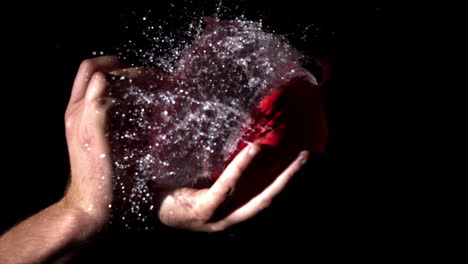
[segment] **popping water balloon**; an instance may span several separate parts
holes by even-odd
[[[300,66],[302,55],[281,36],[265,32],[259,23],[242,20],[221,20],[211,17],[205,19],[205,26],[198,34],[191,45],[177,53],[167,70],[140,68],[143,77],[129,78],[114,76],[109,80],[111,88],[108,95],[116,99],[111,115],[108,135],[111,145],[116,179],[115,188],[121,200],[125,201],[132,212],[136,214],[143,208],[153,208],[149,186],[170,187],[206,187],[212,184],[237,153],[249,142],[255,142],[281,150],[275,159],[282,160],[303,150],[323,152],[326,143],[327,127],[318,84],[313,74]],[[271,159],[270,164],[277,162]]]

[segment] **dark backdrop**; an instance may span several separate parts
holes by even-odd
[[[314,157],[303,174],[295,179],[270,207],[252,220],[220,234],[201,234],[173,230],[161,227],[150,233],[126,232],[113,232],[102,237],[80,255],[76,263],[91,263],[90,258],[99,258],[104,263],[129,257],[132,263],[146,263],[140,260],[170,255],[176,260],[180,258],[199,260],[210,256],[213,251],[229,252],[227,256],[242,255],[240,249],[261,255],[318,256],[370,256],[373,252],[389,254],[410,248],[411,237],[402,236],[401,230],[407,227],[407,220],[398,207],[401,202],[404,180],[394,168],[400,162],[394,109],[398,108],[395,94],[405,92],[398,75],[402,61],[403,41],[400,31],[402,15],[400,7],[381,1],[373,1],[357,4],[346,1],[288,1],[281,3],[238,1],[245,9],[248,18],[263,18],[265,25],[281,33],[290,33],[290,41],[311,56],[328,61],[331,66],[331,75],[325,87],[324,98],[330,130],[329,142],[326,154]],[[136,33],[121,30],[126,25],[130,25],[150,7],[155,18],[167,16],[167,0],[141,7],[126,5],[97,6],[83,3],[33,6],[29,5],[5,8],[2,19],[4,29],[2,34],[3,58],[2,95],[3,172],[1,177],[2,207],[0,231],[4,231],[19,221],[56,201],[61,197],[68,178],[69,168],[63,124],[63,117],[74,76],[81,61],[92,56],[93,51],[102,51],[110,55],[116,47]],[[189,8],[213,10],[207,2],[200,1]],[[308,37],[302,40],[304,25],[312,25],[306,32]],[[260,249],[260,245],[268,245],[266,250]],[[227,6],[235,1],[224,1]]]

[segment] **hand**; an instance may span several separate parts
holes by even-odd
[[[108,220],[109,216],[109,210],[108,205],[112,198],[111,163],[109,159],[109,148],[105,135],[106,113],[110,106],[109,101],[102,98],[106,83],[103,73],[120,68],[120,64],[115,57],[101,57],[83,62],[77,75],[68,107],[65,114],[66,131],[71,167],[71,177],[68,189],[63,199],[21,222],[0,237],[0,263],[67,263],[67,259],[75,252],[77,246],[87,242],[91,236],[101,229]]]
[[[254,174],[264,172],[265,166],[255,166],[260,161],[259,158],[266,150],[261,145],[255,144],[251,144],[243,149],[228,166],[211,188],[207,189],[180,188],[168,191],[165,193],[161,194],[161,202],[158,214],[160,221],[169,227],[182,228],[197,231],[214,232],[221,231],[231,226],[249,219],[267,207],[275,196],[282,191],[291,178],[297,173],[308,158],[310,152],[306,151],[302,151],[299,155],[280,175],[269,180],[267,185],[260,185],[263,190],[249,193],[253,194],[247,199],[233,199],[237,193],[250,192],[244,188],[236,188],[242,186],[242,180],[247,178],[247,185],[249,177],[256,176]],[[271,151],[270,154],[278,154]],[[269,155],[264,155],[267,159]],[[234,204],[229,202],[234,200]],[[222,211],[221,215],[218,213]]]
[[[81,65],[75,80],[70,100],[65,115],[66,136],[69,153],[71,169],[71,177],[68,189],[63,201],[66,207],[76,209],[84,213],[90,220],[87,226],[90,232],[96,231],[108,222],[110,213],[109,205],[112,200],[112,166],[110,158],[110,151],[107,139],[105,135],[107,112],[112,104],[112,99],[104,97],[107,83],[104,74],[122,68],[122,63],[115,57],[106,56],[84,61]]]

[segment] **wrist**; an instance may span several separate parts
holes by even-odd
[[[73,205],[65,198],[54,205],[60,210],[62,217],[63,229],[64,233],[68,234],[72,238],[72,242],[80,244],[90,239],[97,234],[104,228],[105,222],[101,218],[97,217],[84,209]]]
[[[4,234],[0,238],[0,263],[48,263],[53,259],[59,259],[66,258],[72,254],[76,248],[80,247],[95,236],[100,229],[84,211],[71,207],[67,203],[63,198],[62,200],[50,206],[25,220]]]

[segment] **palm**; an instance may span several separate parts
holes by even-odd
[[[307,159],[308,152],[302,152],[296,160],[278,176],[273,179],[263,190],[246,200],[236,200],[239,202],[229,203],[237,199],[231,199],[234,193],[241,193],[233,191],[239,186],[239,182],[242,176],[246,174],[252,166],[259,150],[259,146],[253,144],[249,147],[246,147],[229,165],[217,181],[208,189],[179,188],[160,193],[160,204],[158,215],[161,222],[172,227],[188,229],[198,231],[214,232],[223,230],[232,225],[239,223],[248,219],[255,215],[270,204],[272,199],[281,191],[296,172],[301,168],[303,161]]]

